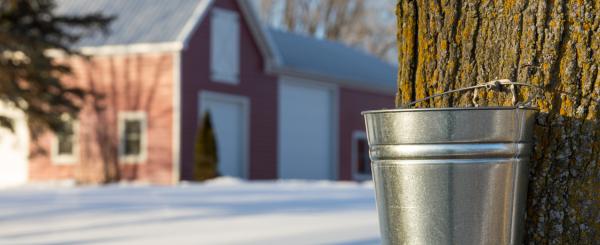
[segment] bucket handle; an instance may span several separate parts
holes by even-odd
[[[525,107],[530,106],[533,99],[539,97],[539,92],[544,90],[543,88],[532,84],[523,83],[519,82],[513,82],[508,79],[498,79],[496,80],[492,80],[488,82],[479,84],[472,86],[451,90],[441,93],[432,95],[421,99],[416,100],[406,104],[402,105],[401,108],[408,108],[414,105],[430,99],[442,96],[453,93],[461,92],[471,90],[475,90],[474,96],[472,101],[476,108],[480,105],[476,102],[478,95],[477,90],[480,88],[484,88],[488,90],[503,91],[505,85],[510,85],[510,91],[512,95],[512,102],[514,106]],[[524,86],[538,89],[537,93],[522,104],[517,104],[517,97],[516,93],[515,86]]]

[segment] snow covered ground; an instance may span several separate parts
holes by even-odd
[[[228,178],[223,178],[204,184],[185,184],[173,187],[123,184],[102,187],[26,186],[0,190],[0,244],[356,244],[379,244],[377,217],[372,184],[368,182],[363,184],[339,182],[282,181],[272,182],[245,182]]]

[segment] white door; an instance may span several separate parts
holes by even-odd
[[[8,117],[13,120],[13,132],[6,128],[0,127],[0,187],[22,184],[26,182],[28,177],[28,169],[29,133],[26,121],[23,113],[19,111],[0,105],[0,115]]]
[[[333,179],[334,161],[333,154],[335,148],[333,138],[334,134],[333,127],[334,112],[333,108],[334,102],[333,90],[327,87],[297,82],[291,82],[281,81],[279,89],[279,177],[287,179]]]
[[[248,127],[249,105],[247,98],[243,97],[205,91],[200,93],[199,100],[200,106],[199,121],[207,110],[210,112],[217,143],[218,159],[218,168],[220,175],[247,178],[246,171],[248,152],[247,148],[248,134]]]

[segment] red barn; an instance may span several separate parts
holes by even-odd
[[[110,26],[110,35],[89,37],[81,41],[78,48],[90,56],[89,60],[77,58],[63,60],[73,66],[74,73],[64,81],[107,95],[102,99],[89,99],[78,119],[67,122],[69,130],[56,135],[49,133],[38,140],[36,145],[50,153],[22,161],[28,166],[23,168],[29,181],[76,179],[93,182],[100,181],[104,171],[119,171],[124,179],[166,184],[192,179],[195,136],[200,120],[205,111],[210,111],[216,134],[220,174],[249,179],[274,179],[278,178],[359,180],[371,178],[361,111],[368,109],[392,108],[396,68],[376,58],[341,44],[269,29],[261,24],[253,7],[248,1],[224,0],[132,0],[124,1],[102,0],[58,0],[58,13],[75,14],[101,12],[118,17]]]

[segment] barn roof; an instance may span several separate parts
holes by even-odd
[[[161,0],[58,0],[56,12],[62,14],[78,15],[99,12],[116,18],[109,26],[109,35],[103,35],[100,33],[88,36],[80,40],[78,44],[79,47],[117,45],[164,43],[168,43],[180,41],[186,30],[202,13],[205,10],[209,0],[173,0],[169,1]]]
[[[296,71],[317,75],[330,77],[339,80],[348,82],[359,83],[362,81],[368,81],[372,85],[384,87],[388,91],[395,91],[395,84],[396,68],[378,58],[356,49],[347,46],[341,43],[312,38],[293,33],[273,29],[269,29],[270,34],[278,51],[283,67]]]
[[[306,75],[324,80],[334,80],[338,83],[353,86],[359,86],[389,93],[395,91],[395,81],[396,71],[395,67],[375,57],[340,43],[312,38],[286,32],[264,28],[258,19],[252,6],[246,0],[237,0],[263,54],[271,64],[271,71],[286,75]],[[98,12],[117,17],[109,26],[109,35],[96,34],[83,38],[78,42],[77,47],[83,49],[100,50],[104,47],[111,47],[110,52],[117,47],[125,47],[124,50],[132,50],[132,46],[168,47],[172,49],[185,49],[187,43],[195,28],[201,21],[206,11],[214,0],[57,0],[57,7],[56,12],[61,14],[76,15]]]

